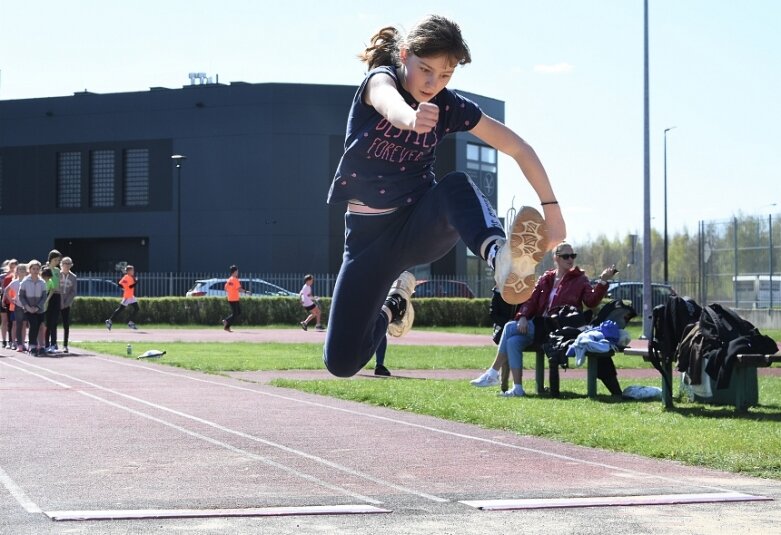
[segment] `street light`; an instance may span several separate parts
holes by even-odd
[[[186,156],[179,154],[171,155],[171,159],[174,160],[177,171],[177,238],[176,236],[177,252],[176,261],[177,273],[181,273],[181,169],[183,162],[186,158]]]
[[[668,132],[676,128],[675,126],[664,129],[664,134],[664,280],[665,284],[669,284],[668,261],[668,237],[667,214],[667,136]]]

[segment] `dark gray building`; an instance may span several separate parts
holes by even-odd
[[[336,272],[341,262],[344,205],[330,206],[324,201],[342,150],[347,112],[356,87],[348,86],[231,83],[184,86],[180,89],[154,88],[144,92],[108,94],[79,93],[66,97],[0,101],[0,208],[3,258],[42,259],[52,247],[76,259],[80,271],[113,271],[119,262],[133,263],[141,271],[222,271],[232,262],[251,272]],[[496,152],[469,134],[459,134],[447,137],[438,149],[437,175],[459,168],[469,172],[496,206]],[[430,267],[431,274],[476,274],[480,268],[461,243],[450,254]],[[503,102],[464,92],[497,120],[505,118]],[[186,155],[179,169],[171,156]]]

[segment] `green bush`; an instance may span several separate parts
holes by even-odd
[[[186,324],[207,325],[218,325],[229,312],[227,301],[223,298],[213,297],[161,297],[139,299],[139,313],[136,321],[142,324],[154,323],[182,325]],[[421,298],[412,300],[415,310],[415,324],[421,326],[487,326],[491,323],[488,313],[489,299],[443,298]],[[297,297],[269,297],[265,298],[246,298],[241,300],[242,323],[249,325],[294,324],[306,317]],[[72,306],[71,321],[80,324],[102,324],[119,305],[118,299],[101,297],[78,297]],[[320,298],[324,316],[323,321],[327,324],[331,298]],[[125,321],[126,316],[122,315],[117,321]]]

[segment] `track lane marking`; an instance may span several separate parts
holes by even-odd
[[[259,395],[282,399],[287,401],[331,410],[392,423],[444,435],[539,455],[568,462],[607,469],[642,478],[655,479],[666,482],[680,484],[682,479],[637,470],[538,449],[448,430],[389,417],[308,400],[259,390],[189,375],[196,372],[176,373],[159,369],[160,364],[149,364],[145,365],[127,362],[121,357],[113,357],[100,355],[93,358],[119,366],[125,366],[196,382],[220,386],[226,388],[249,392]],[[701,484],[690,484],[694,487],[721,492],[729,492],[740,493],[740,490]],[[460,422],[452,422],[461,425],[470,425]],[[261,387],[267,386],[255,382]],[[301,393],[307,395],[315,395],[303,392]],[[426,416],[413,413],[417,416]]]
[[[201,424],[231,435],[262,444],[303,458],[357,478],[407,494],[415,496],[439,503],[449,503],[451,500],[396,484],[353,469],[315,455],[230,428],[221,425],[217,423],[127,394],[61,372],[57,372],[31,363],[24,362],[25,365],[42,370],[48,373],[81,383],[95,389],[104,391],[112,394]],[[366,502],[379,504],[383,503],[369,498],[362,497]],[[85,395],[92,395],[87,392],[65,385],[65,386]],[[110,404],[114,403],[101,398],[96,398]],[[64,385],[56,381],[50,380],[59,385]],[[154,416],[149,418],[155,420]]]

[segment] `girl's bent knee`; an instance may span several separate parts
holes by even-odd
[[[337,377],[346,378],[352,377],[357,374],[361,367],[355,367],[351,362],[341,362],[335,359],[331,359],[324,355],[323,360],[327,370],[333,375]]]

